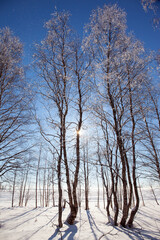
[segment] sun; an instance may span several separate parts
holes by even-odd
[[[81,136],[83,134],[83,130],[81,128],[78,132],[77,130],[77,134]]]

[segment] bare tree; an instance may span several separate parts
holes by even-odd
[[[87,101],[89,96],[89,85],[87,81],[86,80],[88,77],[88,69],[90,65],[90,61],[86,61],[85,58],[84,50],[82,51],[81,43],[78,38],[74,38],[74,42],[72,44],[72,69],[73,77],[74,81],[73,88],[74,89],[76,94],[72,96],[73,106],[76,111],[76,115],[77,115],[75,123],[76,125],[76,153],[75,168],[75,172],[73,178],[73,184],[72,191],[70,191],[69,180],[70,179],[68,170],[68,165],[66,155],[66,151],[64,147],[64,159],[66,171],[66,175],[68,188],[68,193],[71,211],[67,219],[68,224],[73,224],[77,215],[78,209],[78,195],[77,190],[79,174],[80,166],[80,162],[81,158],[80,153],[81,146],[80,141],[81,132],[83,121],[86,104]],[[65,147],[65,143],[63,146]]]
[[[24,154],[29,147],[29,146],[25,140],[27,136],[28,129],[26,127],[30,122],[30,118],[31,116],[29,111],[30,109],[29,91],[27,91],[28,88],[24,76],[24,71],[21,64],[22,56],[22,45],[17,37],[15,37],[8,27],[0,30],[0,153],[0,176],[3,176],[7,172],[18,167],[23,163],[24,159]]]
[[[154,89],[154,86],[151,85],[147,83],[146,82],[147,86],[145,89],[146,93],[146,99],[148,99],[149,103],[142,103],[141,101],[140,105],[142,117],[143,120],[141,124],[141,128],[143,128],[143,140],[141,141],[143,150],[142,152],[141,150],[142,164],[147,170],[146,174],[145,172],[145,177],[151,178],[155,181],[159,181],[160,179],[160,167],[159,154],[158,143],[160,135],[159,136],[160,128],[160,119],[158,103],[159,99],[159,94],[157,95]]]
[[[143,95],[143,88],[145,80],[147,77],[146,65],[149,63],[150,57],[147,58],[144,53],[145,51],[141,43],[135,40],[133,36],[126,34],[126,22],[125,13],[115,5],[111,6],[105,6],[102,9],[100,8],[93,12],[90,22],[87,28],[88,34],[85,40],[85,44],[93,57],[93,61],[92,65],[95,70],[95,79],[94,83],[97,93],[97,98],[99,101],[93,107],[94,115],[99,118],[99,121],[104,129],[108,126],[113,132],[111,137],[115,136],[114,150],[118,152],[114,155],[119,158],[121,165],[121,174],[119,179],[122,181],[123,191],[123,200],[122,217],[120,223],[124,228],[127,224],[131,227],[136,213],[139,206],[139,197],[137,185],[136,166],[136,144],[140,140],[138,136],[139,129],[136,123],[141,120],[140,105],[135,95]],[[113,175],[113,160],[111,144],[109,144],[108,131],[105,130],[104,138],[107,143],[106,152],[106,156],[108,166],[113,184],[111,194],[109,194],[108,183],[106,185],[110,204],[111,202],[112,195],[114,192],[114,179],[116,184],[115,188],[117,192],[117,181],[113,178],[117,175]],[[129,216],[129,209],[132,203],[133,195],[135,193],[136,201],[136,206],[132,210],[130,217]],[[117,195],[115,193],[115,200],[117,199]],[[116,220],[114,224],[118,224]],[[115,146],[118,146],[117,151]],[[127,223],[128,216],[129,218]]]
[[[89,35],[86,39],[86,44],[94,51],[95,65],[97,66],[96,70],[101,78],[101,85],[105,88],[99,87],[98,92],[101,97],[102,95],[103,103],[104,101],[108,102],[111,109],[109,114],[113,116],[113,121],[110,121],[115,131],[117,139],[117,142],[120,154],[122,166],[122,172],[123,194],[123,213],[121,223],[122,226],[125,226],[125,223],[128,216],[129,207],[129,203],[127,197],[127,173],[129,173],[127,170],[128,166],[127,164],[124,144],[122,134],[122,117],[124,113],[123,108],[119,108],[119,102],[117,96],[119,93],[115,90],[119,90],[115,84],[115,77],[117,80],[119,73],[117,73],[117,66],[115,64],[120,55],[122,50],[121,46],[124,41],[126,25],[125,21],[125,13],[115,5],[109,7],[105,5],[103,9],[99,9],[93,12],[89,27]],[[112,19],[114,15],[114,20]]]
[[[46,108],[48,115],[47,121],[55,134],[48,134],[44,130],[40,121],[38,122],[40,127],[41,133],[46,140],[51,144],[55,152],[58,156],[58,163],[57,167],[59,191],[59,212],[62,212],[62,207],[61,203],[62,199],[61,178],[61,173],[62,157],[64,162],[68,196],[70,208],[70,213],[67,219],[68,224],[73,224],[78,211],[77,190],[78,180],[80,165],[80,132],[82,127],[84,107],[87,99],[86,94],[87,96],[88,89],[85,84],[86,74],[86,70],[89,65],[84,62],[85,58],[79,42],[69,27],[69,14],[65,12],[60,13],[56,12],[52,16],[52,18],[46,24],[48,31],[47,38],[43,41],[41,45],[37,45],[37,51],[35,55],[35,58],[37,62],[38,70],[40,76],[44,81],[42,85],[41,95],[48,101]],[[71,126],[76,132],[75,143],[76,156],[72,166],[75,170],[73,175],[73,171],[70,171],[69,165],[71,160],[68,156],[67,149],[69,142],[68,138],[71,134]],[[76,120],[68,120],[68,115],[76,111]],[[49,101],[55,114],[53,114],[48,107],[48,103]],[[71,87],[73,91],[71,95]],[[59,128],[59,132],[55,131]],[[60,142],[56,142],[58,138]]]
[[[98,156],[98,161],[101,168],[101,174],[103,185],[105,188],[107,198],[107,202],[106,209],[109,222],[114,222],[114,225],[118,225],[117,221],[119,212],[118,199],[118,193],[117,189],[119,173],[117,156],[118,146],[115,146],[115,139],[111,145],[111,130],[109,131],[106,123],[101,122],[101,126],[103,131],[105,142],[105,146],[101,145],[100,146],[100,141],[97,142],[98,146],[97,154]],[[112,220],[110,212],[110,207],[114,208],[114,220]],[[112,207],[112,198],[113,196],[114,207]],[[110,134],[110,138],[109,140],[109,136]]]
[[[50,100],[52,107],[54,104],[56,111],[55,115],[47,108],[49,116],[47,119],[48,124],[55,130],[55,135],[53,134],[47,134],[39,120],[38,122],[40,129],[42,135],[45,139],[54,149],[55,153],[57,156],[57,171],[58,181],[59,201],[58,205],[59,211],[59,219],[58,221],[59,227],[62,227],[62,198],[61,175],[62,155],[65,148],[66,117],[68,112],[68,100],[70,88],[70,84],[67,65],[70,54],[70,40],[69,36],[70,30],[67,25],[68,20],[69,16],[68,13],[60,13],[56,12],[52,15],[52,19],[46,23],[46,27],[48,30],[48,34],[46,38],[41,45],[37,45],[36,48],[37,50],[34,56],[36,60],[37,67],[39,75],[43,81],[42,86],[41,94],[47,102],[47,106]],[[59,132],[56,132],[57,128]],[[66,153],[63,154],[66,155]]]

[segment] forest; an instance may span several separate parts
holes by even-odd
[[[128,32],[126,13],[116,4],[94,9],[85,28],[83,38],[71,27],[69,11],[54,11],[49,20],[45,23],[46,37],[39,43],[34,44],[33,49],[32,63],[27,68],[23,63],[23,44],[17,36],[8,27],[0,29],[0,190],[1,208],[3,204],[3,199],[9,192],[9,209],[20,207],[24,210],[32,201],[32,207],[38,211],[52,207],[57,214],[56,220],[52,221],[56,234],[47,239],[53,239],[59,235],[64,240],[68,233],[67,231],[63,237],[61,231],[66,223],[71,234],[69,239],[81,239],[74,238],[73,231],[76,227],[80,209],[87,212],[90,225],[94,225],[94,220],[90,214],[90,207],[99,209],[102,204],[105,215],[104,221],[115,229],[134,229],[135,220],[138,213],[145,204],[144,196],[149,190],[155,206],[159,208],[160,194],[160,155],[159,151],[160,131],[160,53],[146,49],[133,33]],[[153,237],[142,235],[131,239],[160,239],[160,223],[157,216],[156,224],[159,231]],[[111,229],[107,234],[102,233],[99,238],[94,234],[94,239],[116,239]],[[26,78],[28,70],[34,77],[30,79]],[[92,192],[94,192],[95,207],[92,201]],[[148,187],[147,191],[143,193],[142,186]],[[88,239],[86,232],[85,235],[82,239]],[[0,227],[3,231],[3,220]],[[50,208],[49,216],[53,215]]]

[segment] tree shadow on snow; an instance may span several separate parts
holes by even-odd
[[[143,209],[140,209],[139,212],[140,215],[145,216],[145,217],[150,219],[151,217],[152,216],[152,220],[154,220],[154,221],[159,221],[160,222],[160,218],[154,216],[154,212],[153,211],[155,211],[157,213],[157,211],[153,209],[151,209],[152,212],[151,212],[151,214],[147,214]],[[151,214],[152,214],[152,215]],[[145,219],[145,218],[144,219]]]
[[[44,228],[46,226],[50,224],[58,215],[58,213],[52,217],[45,225],[43,225],[40,227],[27,238],[25,239],[28,240],[34,235]]]
[[[15,219],[23,217],[21,218],[25,217],[24,216],[29,214],[36,210],[34,207],[33,209],[31,209],[27,211],[26,211],[23,213],[21,213],[13,217],[7,219],[3,221],[4,223]],[[18,208],[18,207],[17,206],[17,208]]]
[[[141,240],[158,240],[160,239],[160,235],[158,234],[160,234],[157,230],[157,232],[153,231],[155,232],[152,231],[152,235],[153,234],[157,237],[154,237],[150,235],[150,231],[145,230],[138,228],[126,228],[113,226],[115,230],[116,229],[117,230],[117,234],[116,235],[120,232],[126,235],[131,239],[136,240],[134,239]]]
[[[99,208],[96,208],[102,213],[102,215],[106,217],[108,215],[106,214]]]
[[[89,210],[86,210],[87,215],[90,226],[91,229],[95,240],[98,240],[99,239],[96,234],[95,231],[96,228],[100,233],[102,233],[106,239],[109,239],[105,236],[104,232],[103,232],[97,227],[96,223]]]
[[[60,235],[60,238],[58,239],[65,239],[65,238],[69,240],[73,240],[75,235],[76,234],[78,230],[76,225],[70,225],[66,223],[64,224],[68,226],[68,228],[63,232],[58,230],[60,229],[57,228],[54,233],[48,240],[52,240],[58,235]]]
[[[29,218],[25,220],[24,220],[16,226],[15,226],[9,230],[12,230],[19,227],[20,226],[30,221],[31,220],[32,220],[38,217],[42,214],[43,214],[47,211],[49,211],[47,210],[51,208],[52,207],[46,209],[41,211],[41,212],[34,216],[32,216]],[[21,214],[21,216],[23,215],[25,214]],[[35,210],[36,210],[36,209],[35,208]]]

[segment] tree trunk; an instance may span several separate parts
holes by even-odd
[[[67,223],[71,225],[73,225],[75,221],[75,219],[77,215],[78,209],[78,205],[76,206],[77,205],[72,205],[70,208],[70,213],[68,217],[67,218]]]
[[[150,185],[151,189],[152,192],[155,200],[157,204],[158,206],[159,204],[157,198],[154,191],[152,187],[152,185]]]
[[[22,201],[23,187],[24,181],[24,177],[23,175],[21,182],[20,188],[19,201],[19,206],[22,206]]]
[[[89,210],[89,203],[88,198],[89,188],[89,184],[88,180],[89,176],[87,175],[89,175],[88,162],[88,153],[86,157],[85,150],[85,146],[84,148],[84,157],[83,161],[84,165],[84,175],[85,189],[85,210]],[[87,147],[88,148],[88,145],[87,143]],[[87,149],[87,151],[89,150]],[[86,161],[87,159],[87,162]],[[87,167],[86,165],[87,164]]]
[[[29,169],[27,169],[26,176],[25,177],[25,181],[23,190],[22,199],[22,203],[21,201],[22,207],[23,205],[25,194],[27,181],[28,179],[28,175]]]
[[[59,195],[58,200],[58,225],[60,229],[63,225],[62,222],[62,194],[61,179],[61,163],[58,163],[58,170],[57,168],[58,172],[58,191]]]
[[[142,200],[143,206],[145,206],[145,204],[142,192],[141,187],[139,180],[139,177],[138,179],[139,187]]]
[[[127,224],[129,227],[132,227],[134,219],[135,216],[139,208],[139,197],[137,183],[135,172],[136,170],[135,163],[133,163],[133,182],[135,195],[136,203],[135,207],[133,208],[131,212],[130,217]]]
[[[48,168],[47,184],[46,192],[45,203],[45,207],[48,207],[49,206],[49,202],[50,198],[49,199],[50,195],[50,188],[49,190],[50,183],[49,185],[50,179],[50,172]]]
[[[110,87],[109,80],[107,82],[107,87],[110,104],[110,105],[112,109],[113,116],[114,122],[114,126],[117,139],[117,142],[120,154],[122,166],[122,175],[123,193],[123,203],[122,218],[120,222],[120,224],[124,227],[126,226],[126,222],[128,215],[128,204],[127,189],[127,185],[126,172],[127,168],[126,167],[125,150],[123,144],[121,133],[121,126],[119,126],[116,114],[116,108],[114,104],[114,100],[112,95],[110,91]],[[109,69],[107,72],[109,73]]]
[[[63,138],[62,131],[62,119],[61,117],[61,121],[60,136],[60,148],[58,162],[57,168],[58,184],[58,196],[59,194],[58,199],[58,225],[60,229],[63,226],[62,221],[62,193],[61,178],[61,168],[62,156],[63,142],[62,144],[63,139],[61,138]]]
[[[15,169],[14,176],[13,184],[12,195],[12,207],[14,207],[14,199],[15,189],[16,179],[17,173],[17,169]]]
[[[98,172],[98,168],[96,168],[96,172],[97,184],[97,207],[99,208],[100,207],[99,202],[99,196],[100,194],[99,185]]]
[[[114,213],[115,211],[114,218],[114,225],[117,226],[118,225],[117,220],[118,220],[119,208],[118,204],[117,195],[115,191],[113,192],[114,200]]]
[[[42,206],[42,199],[41,186],[41,182],[40,175],[42,174],[39,174],[39,192],[40,204],[41,208]]]
[[[125,173],[126,175],[126,167],[124,163],[123,162],[122,169],[122,176],[123,192],[123,200],[122,215],[123,213],[122,218],[120,222],[121,226],[125,227],[126,226],[126,222],[128,215],[128,205],[127,190],[127,183]]]
[[[30,191],[30,187],[29,185],[27,192],[25,196],[25,208],[27,205],[28,201],[30,197],[30,193],[29,195]]]
[[[35,196],[35,208],[37,208],[38,194],[37,195],[38,182],[38,178],[39,170],[41,155],[41,145],[40,148],[38,162],[36,174],[36,183]]]
[[[79,187],[78,200],[78,205],[80,209],[81,207],[82,199],[82,195],[81,184],[79,182]]]
[[[119,211],[118,199],[117,195],[118,197],[118,190],[117,192],[118,188],[117,190],[118,180],[118,176],[119,172],[117,160],[118,159],[117,155],[118,151],[118,146],[116,146],[115,159],[115,168],[116,174],[114,188],[113,194],[114,200],[114,210],[115,214],[114,215],[114,225],[116,226],[119,224],[117,223]]]
[[[135,216],[138,210],[139,206],[139,197],[137,184],[136,171],[136,164],[135,141],[135,128],[136,122],[135,124],[135,119],[133,111],[132,94],[132,92],[130,82],[130,78],[128,77],[129,88],[130,100],[130,112],[132,124],[132,132],[131,136],[132,144],[132,154],[133,162],[132,173],[134,189],[135,194],[136,204],[134,208],[133,208],[131,212],[130,217],[127,224],[130,227],[132,227],[134,219]]]
[[[65,132],[66,134],[65,123],[65,118],[67,113],[67,109],[68,109],[66,106],[66,110],[63,121],[63,147],[64,159],[66,170],[67,183],[69,200],[70,206],[70,214],[67,219],[67,222],[72,225],[74,222],[77,215],[78,209],[77,190],[78,181],[80,165],[80,132],[82,125],[82,112],[83,114],[82,107],[82,101],[81,84],[81,80],[77,67],[76,68],[75,72],[77,77],[78,82],[77,86],[78,94],[78,110],[79,117],[77,126],[76,143],[76,167],[74,176],[73,187],[73,191],[71,192],[70,180],[69,173],[67,158],[66,145],[66,139]],[[76,50],[76,57],[75,55],[76,63],[76,67],[78,63],[78,59],[77,52]]]
[[[54,169],[52,166],[52,206],[55,207],[55,195],[54,182]]]
[[[45,194],[46,188],[45,190],[46,186],[46,162],[45,165],[43,175],[43,191],[42,196],[43,208],[45,205]]]
[[[77,192],[75,191],[77,190],[78,178],[80,163],[80,148],[79,150],[80,144],[80,134],[79,136],[80,127],[77,132],[76,143],[76,156],[77,154],[76,168],[74,178],[72,195],[70,197],[71,199],[73,195],[72,203],[71,201],[70,206],[70,213],[67,219],[68,224],[73,225],[76,217],[77,216],[78,208]]]
[[[105,210],[106,207],[105,204],[106,206],[105,201],[105,194],[104,183],[103,186],[103,205]]]

